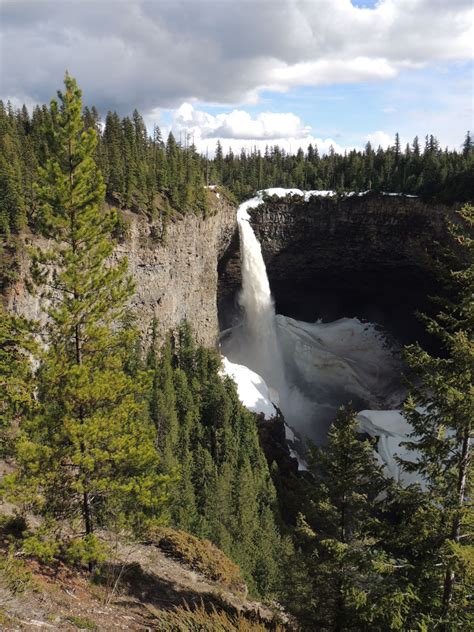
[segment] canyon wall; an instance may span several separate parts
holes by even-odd
[[[197,341],[206,346],[216,346],[219,334],[216,297],[217,289],[217,262],[231,241],[236,225],[236,209],[221,196],[210,191],[211,212],[206,218],[193,215],[177,216],[168,222],[165,236],[161,238],[161,227],[148,221],[145,217],[125,211],[124,217],[128,226],[126,237],[120,241],[114,253],[114,258],[128,257],[129,271],[135,281],[135,292],[130,303],[138,326],[144,334],[150,332],[152,321],[156,316],[160,338],[186,318],[192,325]],[[7,289],[5,300],[7,308],[13,312],[40,321],[44,318],[40,299],[29,291],[28,275],[29,265],[28,249],[31,245],[47,248],[48,242],[36,236],[26,235],[19,253],[19,272],[17,280]]]
[[[433,269],[433,258],[439,251],[439,243],[447,245],[446,218],[453,212],[445,206],[425,203],[417,198],[369,193],[361,196],[315,197],[306,202],[300,197],[267,199],[261,206],[250,211],[252,225],[261,244],[277,312],[303,320],[313,321],[317,319],[332,320],[344,316],[356,316],[400,328],[395,333],[403,339],[405,329],[413,327],[419,333],[414,311],[426,308],[427,296],[437,291],[436,278]],[[239,245],[235,236],[220,262],[219,302],[221,307],[221,324],[224,328],[230,324],[228,316],[240,282]]]
[[[446,219],[452,212],[444,206],[425,203],[416,198],[371,194],[338,198],[314,198],[305,203],[301,198],[268,199],[259,208],[250,211],[252,225],[261,244],[277,312],[304,320],[333,320],[342,316],[357,316],[399,329],[394,333],[402,339],[408,329],[415,338],[423,330],[414,315],[416,309],[424,309],[428,294],[436,294],[437,287],[432,265],[433,256],[447,240]],[[160,227],[134,213],[124,212],[129,226],[127,237],[118,244],[113,257],[127,256],[136,287],[131,303],[142,333],[149,332],[153,317],[157,318],[159,334],[164,334],[185,318],[191,323],[200,344],[216,346],[219,332],[217,294],[221,328],[228,326],[241,283],[239,239],[236,227],[236,208],[215,192],[210,192],[211,212],[207,218],[187,215],[169,221],[165,238],[160,238]],[[27,234],[20,251],[18,279],[7,289],[5,300],[10,311],[35,319],[42,319],[41,299],[29,292],[27,248],[32,245],[47,247],[47,242]]]

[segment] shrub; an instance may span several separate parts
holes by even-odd
[[[15,556],[13,547],[10,547],[7,555],[0,558],[0,579],[5,588],[14,594],[20,594],[32,586],[32,575],[30,571],[23,560]]]
[[[70,615],[65,619],[74,625],[78,628],[82,630],[88,630],[95,631],[100,630],[95,623],[91,621],[86,618],[78,616]]]
[[[158,547],[168,555],[184,563],[194,570],[199,572],[209,579],[216,581],[230,588],[242,591],[246,591],[246,585],[241,575],[240,568],[233,562],[219,549],[207,540],[202,540],[183,531],[163,527],[153,530],[152,538]]]

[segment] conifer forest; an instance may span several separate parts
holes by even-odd
[[[339,136],[320,139],[295,115],[278,114],[288,101],[303,119],[311,105],[337,109],[340,93],[354,106],[350,125],[357,125],[357,98],[372,99],[390,55],[363,41],[362,20],[382,19],[390,4],[395,22],[402,3],[390,2],[276,3],[272,14],[264,1],[228,3],[229,17],[219,5],[199,1],[204,14],[187,1],[181,5],[182,26],[162,44],[185,54],[205,92],[189,92],[189,101],[174,113],[164,68],[156,68],[164,89],[160,116],[139,90],[118,100],[114,79],[101,77],[110,100],[74,67],[58,76],[49,103],[41,103],[25,77],[23,93],[5,71],[0,108],[0,629],[211,631],[389,632],[462,632],[474,629],[474,527],[472,442],[474,429],[474,136],[451,117],[455,141],[440,118],[416,119],[421,135],[408,135],[410,127],[400,112],[389,113],[401,126],[389,139],[377,134],[354,143]],[[253,76],[267,68],[253,50],[271,46],[259,29],[267,19],[283,49],[295,6],[296,18],[341,35],[339,21],[353,18],[354,58],[346,42],[340,67],[319,41],[321,60],[300,57],[294,77],[286,80],[298,55],[296,34],[285,67],[276,66],[259,84]],[[226,72],[234,73],[241,46],[231,35],[253,11],[257,17],[245,46],[253,73],[235,78],[236,97],[215,64],[200,70],[188,18],[209,44],[217,38],[203,18],[237,22],[227,33]],[[135,14],[117,2],[130,24],[111,21],[123,38],[139,12],[137,47],[148,45],[145,23],[163,29],[177,9],[166,3],[134,0]],[[405,58],[383,81],[401,81],[414,72],[422,86],[433,51],[412,52],[409,23],[399,23]],[[452,35],[460,46],[443,58],[448,77],[462,72],[462,18],[473,14],[461,1]],[[112,3],[101,0],[93,11],[71,1],[78,23],[61,46],[76,46],[83,11],[103,20]],[[438,24],[446,10],[418,0],[407,11],[425,11]],[[5,33],[16,28],[14,3],[4,0]],[[19,1],[33,25],[38,18],[31,3]],[[249,99],[230,113],[220,104],[240,101],[241,94]],[[64,7],[38,30],[62,21]],[[94,34],[113,27],[89,23]],[[272,103],[264,110],[252,91]],[[373,72],[371,88],[358,76]],[[177,86],[194,79],[184,71]],[[279,24],[284,5],[289,25]]]

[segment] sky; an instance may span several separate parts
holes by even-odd
[[[0,98],[15,105],[48,103],[59,89],[66,69],[78,80],[86,104],[97,106],[103,118],[110,108],[125,116],[136,108],[142,113],[149,129],[158,124],[166,135],[171,129],[179,139],[192,138],[200,151],[213,153],[218,138],[226,151],[277,144],[292,152],[313,142],[324,153],[331,145],[338,151],[362,147],[369,140],[375,145],[388,146],[398,131],[403,143],[433,132],[444,146],[459,148],[468,129],[474,130],[474,13],[472,0],[233,0],[0,0]]]

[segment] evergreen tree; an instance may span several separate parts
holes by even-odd
[[[265,458],[259,444],[255,418],[239,402],[234,383],[219,376],[220,362],[216,352],[195,346],[189,325],[185,322],[161,350],[159,355],[151,348],[148,354],[148,365],[156,373],[150,392],[150,416],[160,427],[160,449],[163,455],[162,467],[165,472],[170,466],[177,475],[170,488],[170,510],[172,525],[185,529],[200,537],[208,538],[240,564],[252,592],[263,596],[275,593],[281,579],[282,558],[286,553],[286,544],[278,530],[276,516],[276,495]]]
[[[108,261],[113,249],[111,233],[116,221],[115,212],[103,211],[104,184],[94,161],[97,137],[94,128],[84,129],[81,113],[81,93],[74,79],[66,75],[64,93],[58,93],[60,104],[51,101],[51,135],[55,152],[40,171],[40,182],[37,188],[41,231],[54,243],[49,251],[37,254],[35,260],[35,279],[42,286],[49,320],[45,334],[46,345],[38,374],[38,412],[22,423],[16,454],[18,469],[8,482],[13,493],[20,496],[45,517],[45,524],[54,524],[56,533],[78,536],[83,559],[92,566],[96,548],[94,532],[97,528],[124,525],[138,529],[159,516],[164,497],[165,477],[159,475],[153,428],[147,421],[142,394],[145,385],[143,376],[134,379],[123,370],[132,333],[118,326],[132,289],[125,258],[113,266]]]
[[[10,315],[0,303],[0,459],[12,453],[14,436],[18,425],[24,416],[34,410],[34,385],[32,372],[28,356],[35,348],[31,334],[31,327],[25,320]]]
[[[435,319],[426,318],[427,330],[439,336],[445,351],[446,357],[434,357],[417,345],[407,347],[406,354],[408,364],[420,381],[412,390],[406,405],[406,415],[413,428],[413,440],[406,445],[416,452],[415,462],[403,464],[407,470],[417,472],[425,482],[427,489],[425,494],[431,504],[431,512],[437,518],[431,522],[436,531],[436,544],[431,554],[423,560],[424,574],[431,577],[430,591],[423,599],[424,614],[430,617],[430,622],[444,630],[468,629],[474,622],[472,595],[474,572],[474,554],[473,537],[474,517],[472,507],[472,473],[471,446],[474,416],[473,374],[474,368],[474,305],[472,299],[474,288],[474,207],[465,205],[460,214],[464,227],[452,226],[452,232],[464,256],[463,266],[451,272],[451,299],[445,302],[441,311]]]
[[[407,597],[398,589],[393,575],[394,567],[384,550],[381,535],[381,520],[384,496],[390,486],[376,461],[372,444],[357,436],[357,423],[353,410],[340,408],[328,434],[328,445],[324,448],[313,448],[310,457],[310,470],[316,480],[307,484],[305,515],[300,517],[297,531],[310,586],[310,600],[306,587],[302,589],[303,602],[294,594],[295,605],[308,629],[331,630],[402,629]],[[299,592],[301,583],[292,589]]]

